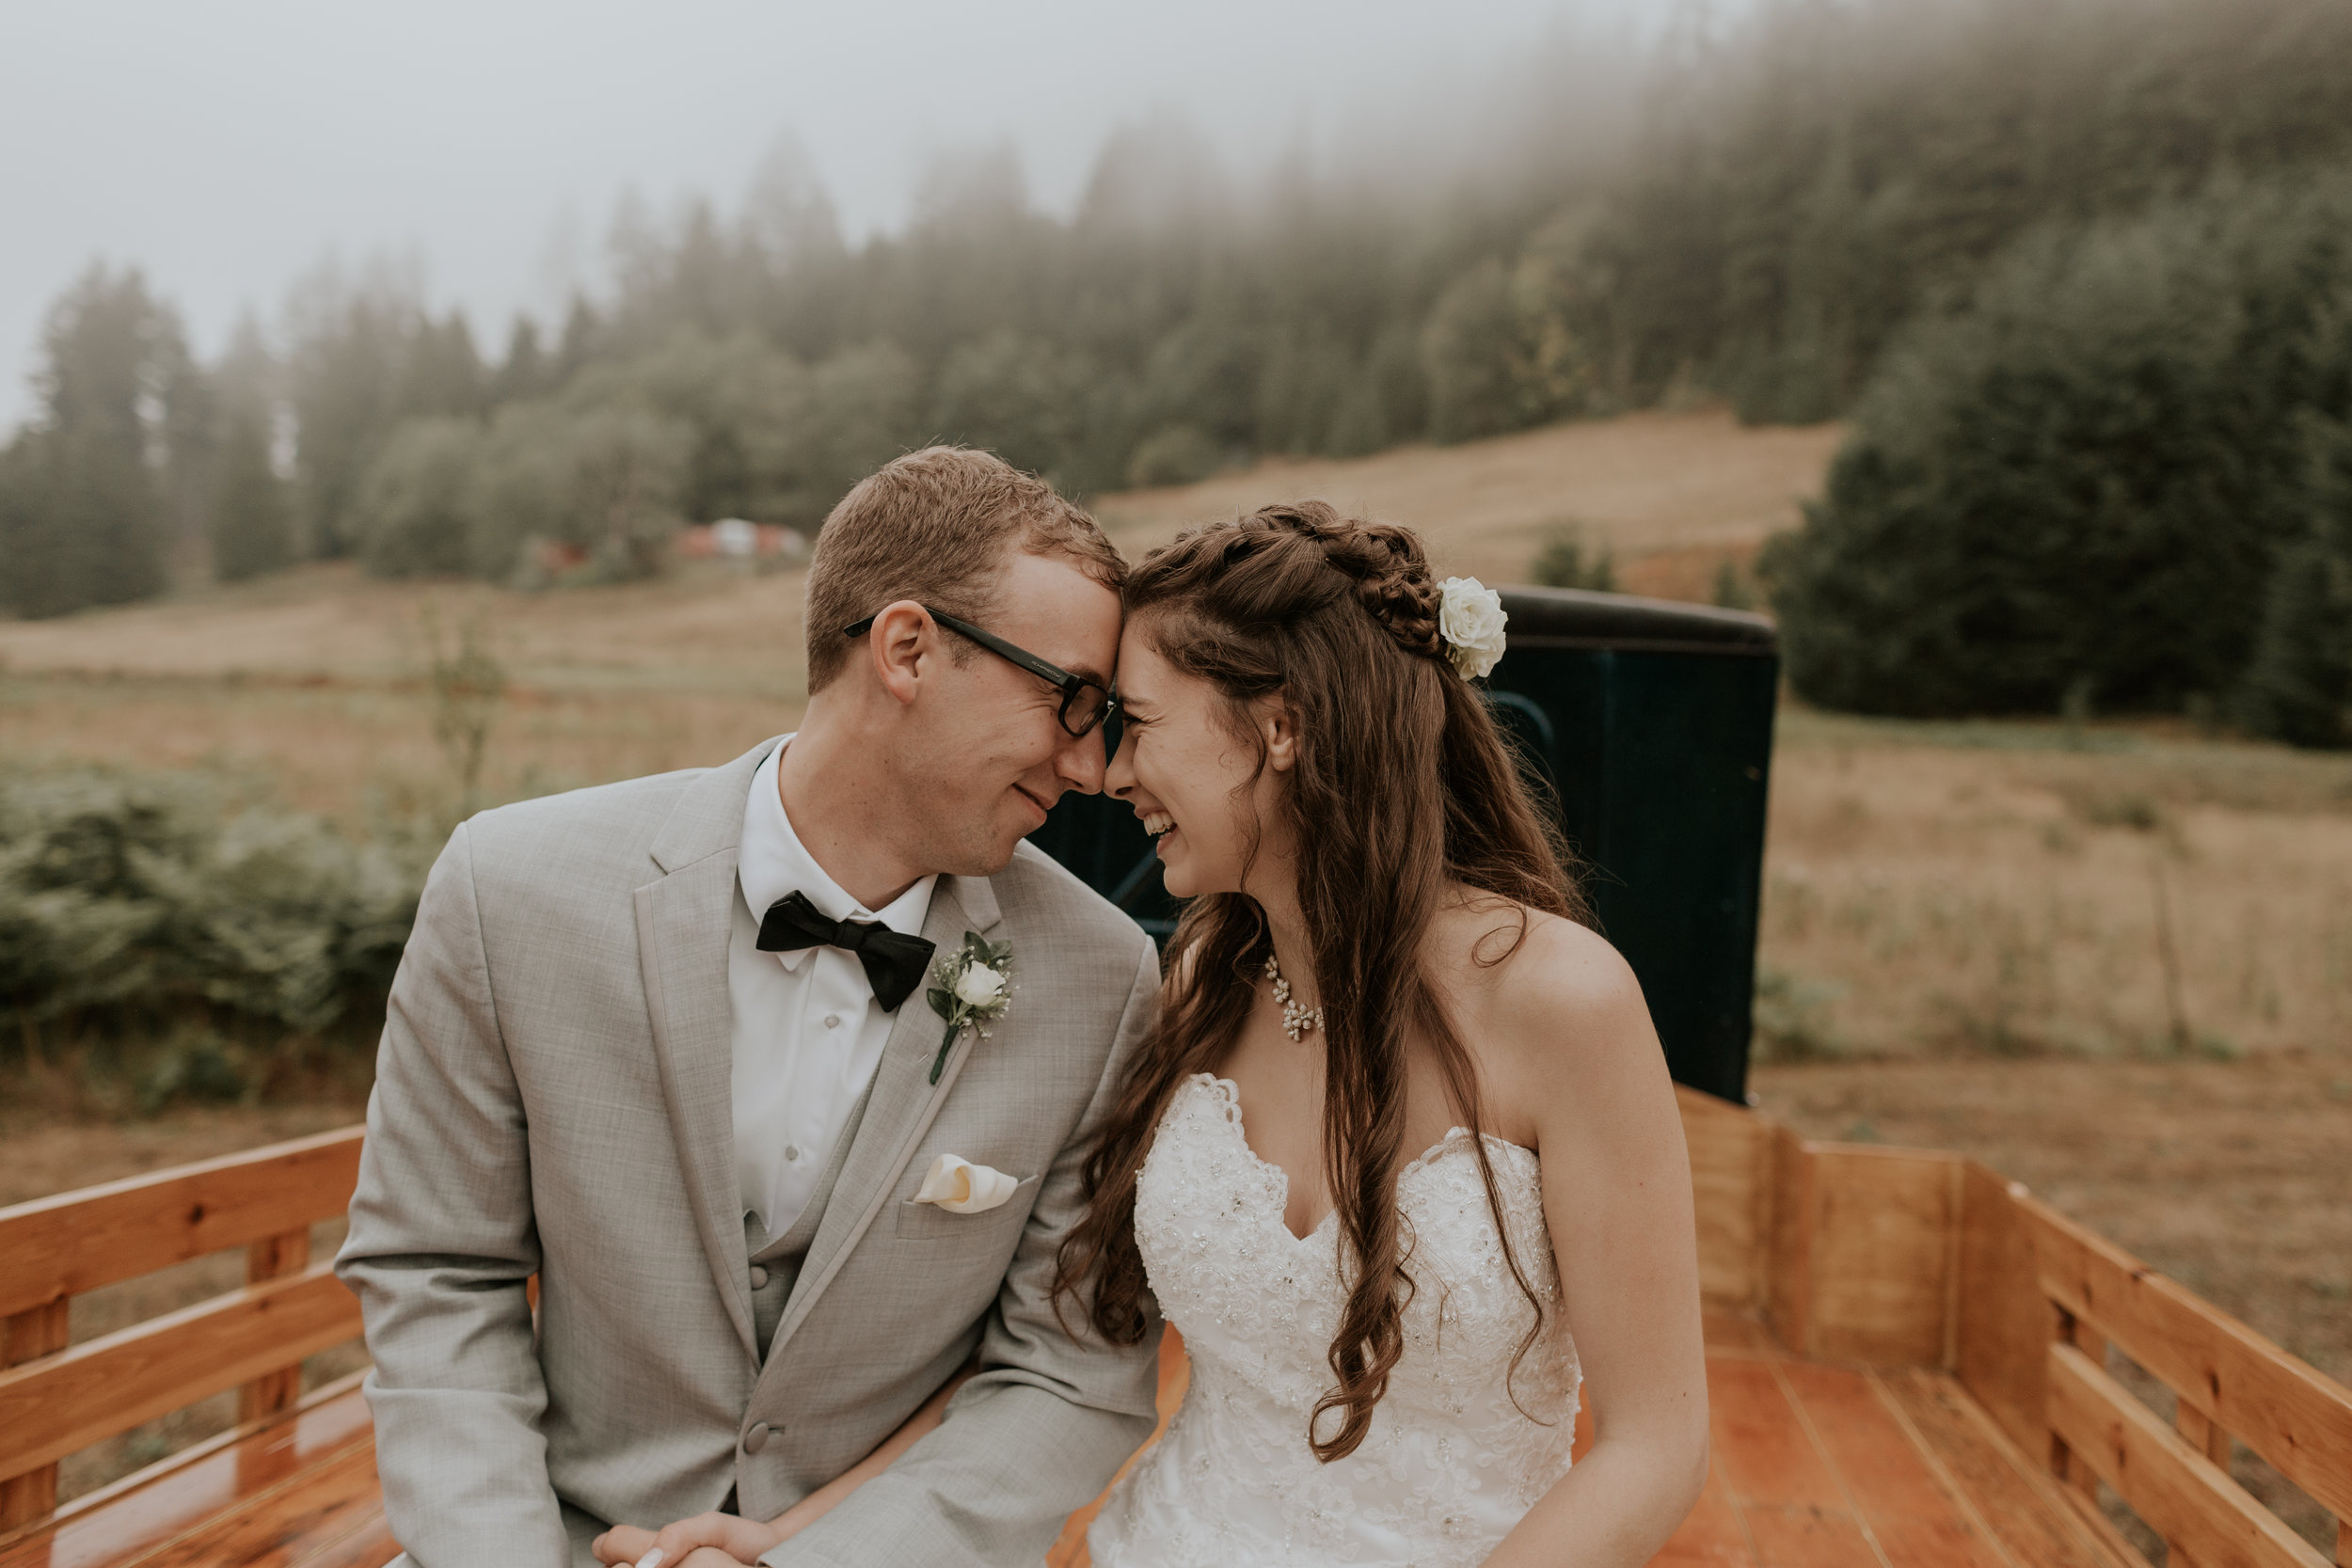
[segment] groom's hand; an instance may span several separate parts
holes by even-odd
[[[629,1526],[616,1526],[596,1539],[591,1547],[596,1559],[610,1568],[623,1568],[641,1563],[651,1551],[661,1550],[660,1568],[745,1568],[755,1563],[758,1556],[777,1544],[779,1536],[772,1527],[729,1514],[709,1513],[669,1525],[657,1533]]]

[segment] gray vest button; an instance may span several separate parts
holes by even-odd
[[[743,1436],[742,1447],[745,1452],[755,1454],[762,1451],[770,1438],[772,1430],[767,1422],[759,1422],[750,1428]]]
[[[764,1290],[770,1282],[770,1271],[763,1265],[755,1264],[750,1267],[749,1276],[751,1285],[754,1290]]]

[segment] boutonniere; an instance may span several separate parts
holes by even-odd
[[[946,1032],[929,1076],[930,1085],[937,1085],[956,1035],[968,1026],[976,1029],[982,1039],[989,1036],[983,1025],[1002,1016],[1009,1002],[1011,965],[1011,942],[991,942],[967,930],[962,945],[938,959],[927,995],[931,1008],[947,1022]]]

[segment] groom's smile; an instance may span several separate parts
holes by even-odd
[[[1042,825],[1050,813],[1052,802],[1042,800],[1036,794],[1017,784],[1013,789],[1031,804],[1039,812],[1039,825]]]

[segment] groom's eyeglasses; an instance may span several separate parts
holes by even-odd
[[[1116,691],[1092,678],[1070,673],[979,627],[927,606],[921,607],[938,624],[1043,680],[1059,691],[1061,698],[1057,718],[1061,727],[1073,737],[1084,737],[1109,718],[1119,705]],[[845,636],[853,639],[866,635],[877,617],[871,615],[843,629]]]

